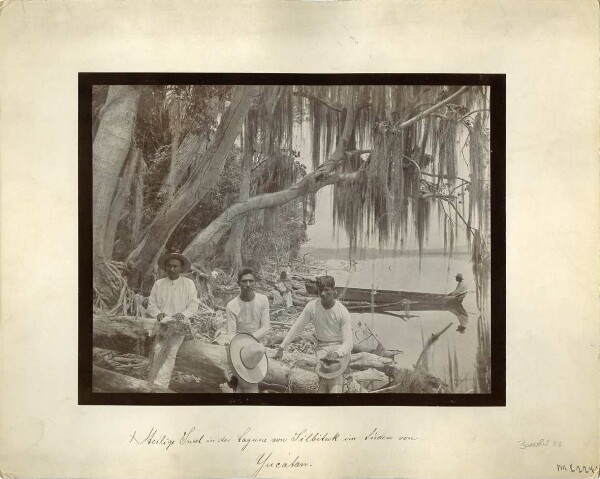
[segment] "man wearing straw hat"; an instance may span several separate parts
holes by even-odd
[[[466,295],[468,291],[467,288],[466,284],[463,280],[463,275],[460,273],[458,273],[455,278],[458,284],[457,285],[455,289],[455,290],[448,294],[448,296],[461,296]]]
[[[270,328],[269,307],[269,302],[266,296],[254,291],[255,279],[255,274],[253,269],[249,267],[244,267],[238,273],[238,283],[240,287],[240,294],[229,302],[226,307],[227,325],[230,344],[237,333],[243,333],[251,335],[259,341],[267,334]],[[237,376],[237,383],[236,392],[247,393],[259,393],[258,383],[248,382],[243,377]]]
[[[343,385],[343,373],[349,361],[353,344],[352,337],[351,317],[346,307],[334,299],[335,291],[335,279],[330,276],[317,277],[317,287],[320,298],[309,302],[282,342],[273,359],[280,359],[283,355],[283,351],[310,321],[314,324],[317,343],[316,355],[317,359],[316,373],[320,376],[318,393],[342,393]]]
[[[167,277],[157,280],[153,286],[149,299],[148,314],[158,320],[157,336],[153,347],[151,365],[148,380],[158,385],[168,388],[177,353],[185,337],[191,330],[189,319],[197,312],[199,304],[197,296],[196,286],[192,280],[181,276],[181,274],[191,269],[190,261],[183,255],[176,253],[170,253],[160,257],[157,264],[167,273]]]

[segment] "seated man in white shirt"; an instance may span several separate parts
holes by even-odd
[[[273,359],[280,359],[283,355],[283,351],[304,328],[308,324],[312,322],[315,328],[315,336],[318,342],[317,349],[326,349],[325,361],[335,361],[341,358],[346,358],[350,355],[353,346],[351,318],[347,308],[334,298],[335,292],[335,279],[330,276],[324,276],[317,279],[317,287],[320,298],[309,302],[282,342]],[[330,379],[320,378],[318,393],[342,393],[343,385],[343,371],[338,376]]]
[[[448,294],[450,296],[462,296],[467,294],[467,288],[466,284],[463,280],[463,275],[460,273],[458,273],[455,278],[458,283],[454,291]]]
[[[182,255],[175,253],[160,256],[158,264],[167,273],[167,277],[157,280],[153,286],[149,299],[147,313],[159,321],[183,323],[197,313],[199,304],[196,287],[192,280],[181,276],[182,272],[190,271],[191,266],[190,261]],[[161,331],[166,329],[166,324],[162,323],[153,348],[153,358],[148,379],[158,385],[168,388],[177,353],[186,335],[183,331],[185,327],[178,328],[181,332],[177,331],[166,335]]]
[[[238,283],[240,287],[240,294],[229,302],[226,307],[227,322],[229,341],[238,333],[245,333],[253,335],[259,341],[266,336],[270,328],[269,309],[269,302],[266,296],[254,291],[255,280],[256,280],[253,268],[245,267],[240,270],[238,274]],[[258,384],[251,384],[238,377],[237,382],[236,392],[241,393],[258,393],[259,389]]]

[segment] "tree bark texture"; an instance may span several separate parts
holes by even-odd
[[[107,223],[104,244],[104,258],[108,261],[112,260],[115,239],[118,225],[122,215],[124,207],[131,193],[134,175],[141,157],[141,151],[136,147],[132,147],[130,151],[124,171],[119,180],[117,191],[111,205]]]
[[[225,254],[231,262],[232,270],[232,276],[236,277],[238,270],[243,267],[242,254],[242,242],[246,221],[247,213],[239,216],[234,223],[225,247]],[[245,130],[242,160],[241,165],[241,180],[238,201],[243,202],[248,200],[250,196],[250,188],[253,151],[254,148],[252,136],[247,125]]]
[[[171,234],[180,222],[199,202],[217,181],[253,100],[258,93],[258,87],[251,85],[236,86],[231,103],[225,112],[203,158],[197,162],[190,176],[177,192],[171,203],[165,206],[157,215],[147,229],[139,247],[129,257],[134,260],[136,267],[143,277],[150,273],[154,263]]]
[[[136,119],[137,107],[140,95],[140,90],[139,86],[113,85],[109,88],[106,102],[102,110],[101,120],[93,144],[93,236],[94,264],[105,259],[104,243],[108,219],[111,205],[122,168],[131,146]]]

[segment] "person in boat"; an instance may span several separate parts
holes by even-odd
[[[463,275],[460,273],[458,273],[455,278],[455,279],[458,283],[455,289],[455,290],[448,294],[448,296],[457,296],[457,297],[466,295],[468,291],[467,292],[467,288],[466,284],[463,279]]]
[[[286,336],[275,354],[274,359],[279,359],[283,357],[283,352],[308,324],[312,322],[315,328],[317,365],[316,371],[320,378],[318,393],[341,393],[343,388],[343,373],[348,363],[353,345],[351,319],[350,315],[345,306],[335,299],[335,279],[330,276],[317,277],[317,286],[319,298],[308,303]]]
[[[270,329],[269,306],[269,299],[264,295],[254,291],[256,277],[253,268],[245,267],[238,272],[238,284],[240,287],[240,294],[229,302],[226,307],[227,324],[229,343],[239,333],[246,333],[251,335],[259,341],[265,337]],[[258,383],[250,383],[238,376],[235,380],[232,376],[229,380],[230,385],[236,386],[236,392],[247,393],[259,393]]]
[[[279,280],[276,285],[276,289],[281,295],[285,302],[286,308],[289,310],[293,309],[293,304],[292,285],[290,280],[288,279],[286,271],[281,271]]]
[[[158,385],[168,388],[177,354],[184,339],[191,331],[190,318],[197,313],[199,304],[195,284],[193,280],[180,276],[191,269],[191,262],[184,256],[177,253],[170,253],[159,257],[158,266],[167,273],[167,277],[157,280],[152,287],[149,299],[147,312],[149,316],[157,319],[156,337],[152,352],[151,365],[148,380]]]

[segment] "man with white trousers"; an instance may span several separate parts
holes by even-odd
[[[148,380],[163,387],[168,388],[177,353],[188,331],[191,331],[189,321],[191,317],[197,313],[199,305],[195,283],[191,280],[180,275],[191,269],[191,263],[186,257],[177,253],[171,253],[159,257],[158,265],[167,273],[167,277],[157,280],[153,286],[150,296],[147,312],[150,316],[156,318],[159,324],[158,332],[153,349],[153,357]]]

